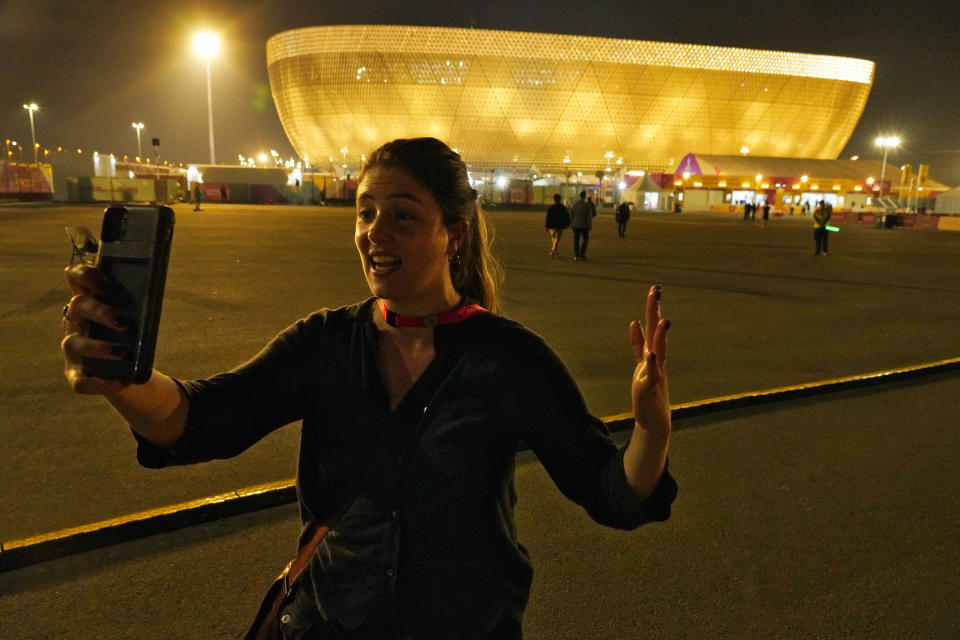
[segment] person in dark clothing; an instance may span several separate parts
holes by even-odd
[[[762,208],[762,221],[761,225],[763,229],[767,226],[769,219],[770,210],[771,208],[769,204],[765,202]]]
[[[559,243],[564,229],[570,227],[570,212],[562,202],[561,194],[556,194],[553,196],[554,202],[548,209],[546,213],[545,228],[549,233],[552,241],[551,258],[558,258],[558,253]]]
[[[573,206],[571,214],[571,225],[574,237],[574,260],[579,261],[586,260],[586,252],[593,219],[596,215],[596,208],[592,201],[592,197],[587,197],[586,191],[581,191],[578,200]]]
[[[489,249],[485,218],[460,156],[436,138],[391,141],[373,152],[362,168],[357,189],[355,239],[361,265],[373,297],[343,308],[319,310],[282,331],[259,354],[233,370],[202,380],[176,380],[156,370],[145,384],[132,385],[84,376],[80,358],[119,358],[108,343],[83,337],[90,321],[117,326],[117,312],[93,297],[106,286],[98,268],[78,265],[66,269],[73,297],[63,312],[65,375],[74,392],[104,395],[133,428],[139,463],[152,468],[235,456],[281,426],[302,420],[297,483],[300,512],[305,528],[342,510],[281,608],[282,633],[289,638],[479,638],[519,640],[532,577],[531,561],[517,538],[513,517],[515,453],[521,441],[530,446],[565,496],[581,505],[599,524],[625,529],[668,518],[677,490],[666,459],[671,426],[666,364],[669,321],[660,314],[661,287],[651,287],[645,299],[645,322],[633,321],[628,329],[636,364],[631,387],[634,427],[629,442],[618,449],[601,421],[591,415],[567,369],[542,338],[498,313],[497,268]]]
[[[619,239],[625,239],[625,232],[630,216],[630,203],[625,201],[619,204],[615,213],[615,219],[617,224],[618,236]]]

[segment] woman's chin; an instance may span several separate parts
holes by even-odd
[[[396,290],[398,288],[387,283],[371,277],[367,279],[370,290],[373,296],[382,299],[390,300],[395,299],[400,292]]]

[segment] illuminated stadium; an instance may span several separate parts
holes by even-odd
[[[875,70],[872,61],[823,55],[540,33],[406,26],[353,25],[303,28],[279,33],[267,42],[267,62],[272,92],[281,122],[295,150],[316,168],[343,163],[356,167],[360,156],[392,138],[428,135],[441,138],[457,149],[474,171],[502,170],[520,173],[596,172],[599,168],[672,170],[687,153],[835,159],[845,146],[865,106]]]

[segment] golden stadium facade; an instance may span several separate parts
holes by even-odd
[[[580,171],[592,175],[599,169],[672,169],[686,153],[834,159],[842,151],[860,117],[872,84],[875,63],[866,60],[811,54],[541,33],[409,26],[353,25],[311,27],[281,32],[267,41],[267,61],[272,93],[282,125],[295,150],[316,168],[331,162],[356,165],[360,157],[389,139],[429,135],[445,140],[477,171],[501,169],[522,173]]]

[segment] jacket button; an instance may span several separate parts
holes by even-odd
[[[291,617],[289,614],[285,614],[281,616],[280,621],[283,624],[289,624]]]

